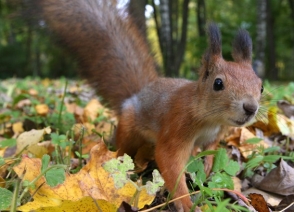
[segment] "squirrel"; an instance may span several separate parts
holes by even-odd
[[[242,29],[238,31],[232,46],[232,56],[234,61],[226,61],[222,56],[221,34],[216,24],[211,23],[208,27],[208,49],[203,56],[198,81],[160,77],[157,72],[157,67],[146,40],[134,22],[133,17],[117,6],[113,1],[85,0],[30,0],[34,8],[45,21],[49,28],[63,44],[66,49],[74,55],[77,60],[81,73],[116,113],[118,117],[118,125],[114,136],[119,156],[125,153],[134,158],[141,147],[151,148],[149,158],[154,156],[157,165],[165,182],[166,188],[173,193],[173,197],[179,197],[189,193],[184,174],[181,176],[178,185],[177,180],[186,163],[196,147],[201,147],[205,150],[212,150],[216,148],[222,135],[229,126],[242,126],[249,122],[256,115],[259,108],[259,103],[263,89],[261,80],[252,69],[252,41],[247,31]],[[192,207],[192,200],[188,196],[174,202],[178,211],[189,211]],[[211,171],[214,156],[207,156],[205,160],[205,170],[207,174]]]

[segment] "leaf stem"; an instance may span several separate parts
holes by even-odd
[[[46,172],[54,168],[59,168],[66,169],[67,167],[66,165],[58,164],[48,167],[43,171],[32,181],[27,185],[21,194],[19,198],[19,202],[20,202],[24,195],[28,192],[29,188],[37,182],[40,178],[46,174]]]

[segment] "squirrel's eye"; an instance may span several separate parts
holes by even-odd
[[[213,88],[215,91],[219,91],[224,89],[223,81],[219,78],[218,78],[216,79],[215,79],[214,83]]]
[[[263,84],[261,87],[261,93],[263,93],[264,89]]]

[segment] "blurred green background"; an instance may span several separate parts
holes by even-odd
[[[231,60],[231,45],[237,30],[241,27],[248,30],[253,40],[253,65],[256,71],[264,78],[272,80],[294,80],[294,0],[244,0],[240,1],[228,0],[150,0],[131,0],[129,10],[150,41],[152,49],[159,64],[159,69],[162,74],[169,76],[179,76],[193,79],[197,77],[197,71],[201,63],[201,57],[207,46],[207,38],[205,34],[205,27],[209,21],[215,21],[221,29],[223,42],[223,55],[225,59]],[[0,0],[0,78],[21,77],[27,76],[57,78],[63,76],[72,78],[77,76],[77,66],[74,60],[62,50],[56,42],[52,39],[44,21],[40,20],[33,23],[17,16],[18,11],[22,10],[27,0]]]

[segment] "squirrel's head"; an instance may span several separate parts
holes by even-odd
[[[199,83],[201,94],[202,104],[205,109],[205,113],[209,114],[213,121],[222,124],[234,126],[241,126],[249,122],[256,114],[259,108],[259,102],[263,88],[261,80],[254,72],[251,64],[252,60],[252,41],[247,31],[241,29],[237,34],[233,43],[232,49],[232,54],[234,61],[227,61],[223,59],[222,54],[221,35],[216,24],[210,24],[208,28],[209,42],[209,47],[206,53],[203,57],[202,66],[200,70]]]

